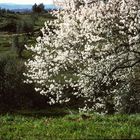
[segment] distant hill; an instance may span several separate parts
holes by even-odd
[[[25,5],[21,4],[15,4],[11,3],[13,4],[9,3],[8,4],[6,3],[0,3],[0,8],[8,9],[13,11],[18,12],[31,11],[33,5],[31,4],[23,4]],[[54,5],[45,5],[45,9],[48,10],[57,9],[59,8]]]

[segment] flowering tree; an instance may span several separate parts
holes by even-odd
[[[44,28],[42,28],[43,37],[38,37],[36,47],[26,47],[34,53],[33,57],[26,62],[28,72],[25,74],[28,78],[26,82],[31,83],[35,83],[35,90],[50,97],[50,104],[67,102],[70,100],[69,95],[65,92],[68,88],[72,88],[71,94],[77,97],[82,97],[84,100],[84,105],[83,110],[93,110],[102,113],[108,113],[114,111],[118,111],[121,104],[122,95],[129,92],[131,85],[131,78],[134,77],[134,69],[140,62],[140,7],[137,0],[108,0],[108,2],[98,1],[99,2],[86,1],[77,8],[74,0],[64,9],[53,13],[58,18],[52,21],[46,22]]]

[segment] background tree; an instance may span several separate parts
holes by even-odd
[[[36,12],[37,6],[36,2],[32,7],[32,11],[35,12]]]
[[[36,2],[32,7],[32,11],[35,13],[41,13],[45,11],[45,7],[43,3],[38,4],[37,6]]]
[[[45,11],[45,7],[43,3],[42,3],[38,5],[38,13],[44,12]]]

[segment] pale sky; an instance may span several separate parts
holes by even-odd
[[[0,3],[10,3],[23,4],[31,4],[38,3],[49,4],[53,4],[53,0],[0,0]]]

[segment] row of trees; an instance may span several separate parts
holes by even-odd
[[[6,9],[0,7],[0,14],[2,17],[3,14],[12,13],[12,14],[16,12]]]
[[[28,72],[24,74],[27,78],[26,83],[35,83],[35,90],[46,96],[50,99],[49,104],[68,102],[71,100],[71,94],[77,98],[82,97],[84,106],[81,110],[85,111],[92,110],[101,113],[109,113],[120,112],[125,109],[129,112],[133,110],[136,107],[140,107],[140,92],[133,92],[133,79],[137,79],[136,69],[139,69],[140,61],[140,6],[138,0],[108,0],[107,2],[99,1],[93,2],[92,0],[88,1],[79,0],[78,2],[85,3],[77,7],[77,1],[68,1],[65,8],[61,11],[54,13],[57,18],[56,20],[47,22],[42,30],[43,37],[37,38],[37,43],[35,47],[26,47],[34,53],[33,58],[27,61],[26,65]],[[69,94],[65,91],[71,89]],[[50,26],[55,28],[50,30]]]

